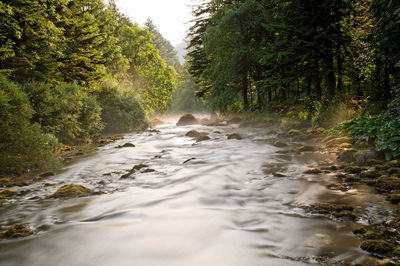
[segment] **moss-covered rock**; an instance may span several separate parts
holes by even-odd
[[[354,146],[352,144],[348,143],[343,143],[339,145],[338,144],[338,149],[342,149],[340,150],[346,149],[350,149]]]
[[[186,114],[182,116],[181,116],[176,125],[178,126],[193,125],[200,124],[200,122],[191,114]]]
[[[346,150],[340,151],[337,157],[338,160],[340,161],[349,163],[354,161],[355,160],[354,156],[357,152],[356,150],[352,149],[348,150]]]
[[[346,173],[356,174],[361,173],[361,167],[352,165],[347,165],[349,166],[346,166],[344,170],[345,170]]]
[[[49,197],[52,198],[63,198],[63,199],[80,197],[84,197],[88,196],[101,194],[101,192],[96,192],[92,190],[81,185],[72,184],[68,184],[61,187],[53,194]]]
[[[18,223],[13,225],[7,230],[2,232],[1,231],[1,236],[5,238],[12,238],[25,237],[33,234],[34,233],[28,226],[23,224]]]
[[[387,201],[388,199],[391,203],[396,204],[400,203],[400,193],[395,193],[393,194],[388,194],[387,197]]]
[[[354,209],[352,206],[340,204],[322,203],[317,203],[313,205],[307,208],[311,211],[311,212],[325,215],[329,215],[331,217],[338,218],[336,219],[355,220],[356,216],[354,212],[353,213]]]
[[[400,168],[396,167],[392,167],[388,169],[387,172],[389,175],[397,177],[400,177]]]
[[[0,187],[4,187],[21,186],[27,186],[28,184],[29,183],[20,178],[0,178]]]
[[[346,137],[337,137],[339,138],[334,138],[329,140],[328,142],[327,140],[326,146],[329,147],[335,147],[341,144],[345,143],[349,143],[350,141],[350,139]]]
[[[384,240],[366,240],[361,243],[360,248],[364,250],[374,254],[387,255],[391,254],[394,249],[394,246],[390,243]]]
[[[195,138],[201,135],[202,133],[199,132],[195,130],[191,130],[187,132],[185,136],[193,138]]]
[[[388,166],[388,169],[394,167],[400,167],[400,162],[397,160],[391,160],[393,161],[389,161],[384,164],[387,168]]]
[[[305,174],[320,174],[324,172],[322,170],[317,168],[312,168],[314,169],[309,169],[303,172]]]
[[[398,190],[400,190],[400,178],[394,177],[386,177],[388,178],[383,178],[377,179],[374,185],[378,191],[387,192]]]
[[[361,178],[369,179],[373,179],[378,177],[382,175],[381,172],[377,171],[373,171],[367,170],[369,171],[362,172],[360,175]]]
[[[282,141],[283,140],[276,140],[273,144],[273,146],[278,147],[285,147],[289,145],[287,143]]]
[[[305,145],[303,146],[298,147],[294,150],[297,152],[312,152],[316,150],[317,149],[313,146],[309,146]]]
[[[227,137],[227,139],[231,140],[232,139],[240,140],[243,139],[242,136],[236,133],[231,133],[233,134],[228,134]]]
[[[374,159],[368,159],[367,161],[366,159],[365,165],[370,166],[380,165],[384,164],[384,162],[380,160]]]
[[[3,189],[0,193],[0,200],[3,199],[7,199],[12,198],[12,197],[17,195],[17,192],[13,190],[7,189]]]
[[[136,146],[132,143],[128,142],[126,143],[125,143],[122,145],[117,146],[116,148],[123,148],[134,147]]]
[[[347,175],[345,179],[344,180],[345,182],[350,183],[357,183],[361,181],[361,180],[358,176],[354,175]]]

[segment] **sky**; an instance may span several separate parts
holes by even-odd
[[[130,18],[132,22],[137,22],[141,27],[149,17],[157,27],[159,31],[166,39],[170,41],[174,47],[183,41],[190,24],[186,23],[192,19],[190,4],[193,5],[192,0],[117,0],[116,2],[119,10]]]

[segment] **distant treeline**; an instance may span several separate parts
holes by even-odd
[[[176,83],[176,77],[171,46],[164,38],[161,50],[169,49],[164,59],[159,55],[163,53],[156,48],[159,44],[155,37],[158,32],[156,28],[141,28],[119,12],[113,0],[106,4],[100,0],[23,0],[7,1],[1,0],[0,8],[0,173],[12,174],[37,169],[43,169],[58,165],[55,152],[60,144],[74,144],[89,143],[97,139],[102,132],[141,129],[148,126],[147,115],[166,111],[171,103],[172,93]]]

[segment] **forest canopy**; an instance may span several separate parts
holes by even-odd
[[[176,66],[169,61],[171,57],[163,58],[164,54],[158,48],[158,43],[153,41],[154,37],[163,38],[154,34],[156,27],[142,28],[132,22],[119,11],[114,1],[88,0],[23,0],[9,1],[1,0],[0,5],[0,99],[1,121],[0,158],[2,172],[15,173],[58,165],[54,152],[61,143],[70,145],[94,142],[104,132],[138,129],[146,128],[149,124],[148,115],[165,112],[171,104],[172,93],[176,85]],[[165,45],[171,50],[169,42],[163,39]]]

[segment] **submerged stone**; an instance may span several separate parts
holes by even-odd
[[[280,140],[276,140],[273,144],[273,146],[278,147],[284,147],[288,146],[287,143],[284,142]]]
[[[312,169],[309,169],[303,172],[303,173],[308,174],[320,174],[324,172],[320,169],[316,168]]]
[[[210,137],[206,135],[201,135],[197,137],[196,138],[196,142],[202,142],[200,141],[210,140]]]
[[[2,232],[1,231],[1,235],[6,238],[12,238],[25,237],[33,234],[34,232],[27,226],[23,224],[18,223],[13,225],[7,230]]]
[[[306,146],[301,146],[296,148],[296,152],[312,152],[316,150],[314,146],[310,146],[304,145]]]
[[[232,139],[241,140],[242,138],[242,136],[236,133],[231,133],[233,134],[229,134],[227,135],[227,139],[230,139],[228,140]]]
[[[135,147],[135,145],[131,143],[128,142],[122,145],[117,146],[116,148],[124,148],[131,147]]]
[[[199,132],[195,130],[190,130],[192,131],[187,132],[185,136],[195,138],[201,135],[202,133]]]
[[[200,124],[200,122],[191,114],[186,114],[182,116],[181,116],[176,125],[179,126],[191,125]]]

